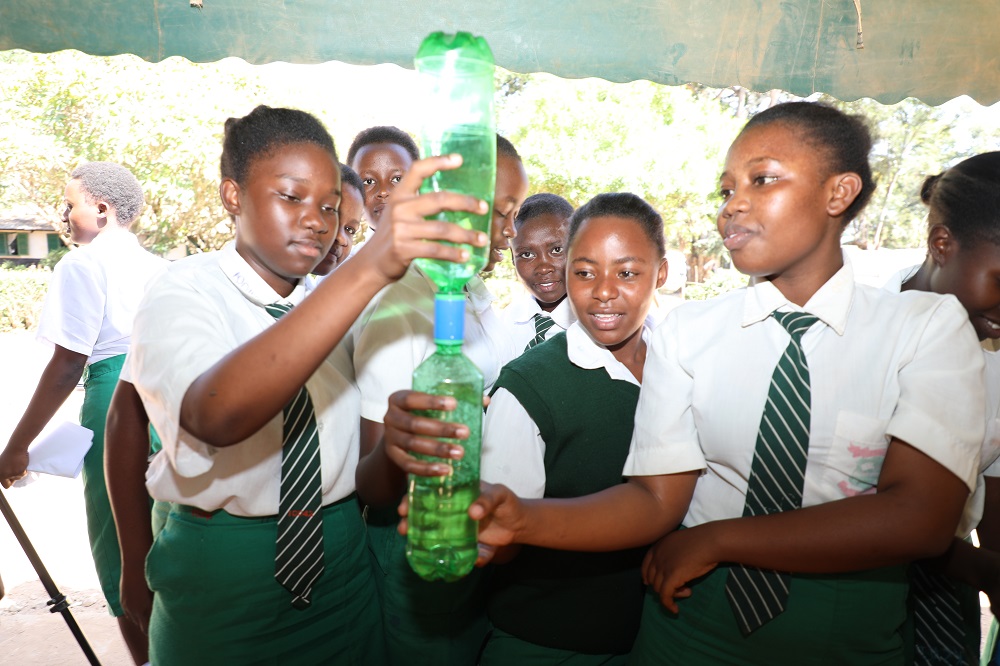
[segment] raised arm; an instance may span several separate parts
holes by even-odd
[[[464,262],[468,250],[432,241],[481,246],[489,242],[484,234],[463,229],[457,225],[423,219],[446,209],[483,213],[487,203],[471,197],[446,192],[396,197],[385,211],[391,220],[358,254],[324,281],[303,303],[255,338],[232,351],[196,379],[185,393],[180,414],[181,426],[196,437],[215,446],[229,446],[250,437],[278,413],[334,349],[361,312],[382,287],[402,276],[412,259],[421,257]],[[398,188],[398,192],[418,192],[422,179],[441,169],[454,168],[460,164],[459,156],[445,156],[416,161]]]

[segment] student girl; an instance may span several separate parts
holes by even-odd
[[[340,208],[341,225],[333,244],[327,254],[313,270],[313,275],[322,278],[329,274],[350,257],[354,246],[355,235],[361,230],[365,212],[364,205],[365,200],[364,186],[359,175],[350,167],[342,163],[338,165],[341,171],[342,191],[342,198]],[[315,284],[311,284],[310,289],[315,288]]]
[[[514,267],[527,291],[504,310],[504,320],[511,332],[515,348],[519,351],[525,350],[558,333],[566,330],[575,319],[566,295],[567,291],[565,274],[567,237],[570,216],[574,213],[572,205],[560,196],[548,192],[529,196],[520,209],[515,220],[516,235],[510,241]]]
[[[982,357],[966,313],[955,298],[913,291],[897,294],[856,284],[838,242],[844,226],[864,206],[874,188],[867,159],[872,139],[861,120],[820,104],[790,103],[760,113],[747,124],[729,150],[722,176],[718,227],[736,267],[752,278],[748,287],[706,302],[686,304],[672,311],[652,335],[635,420],[635,430],[624,472],[629,482],[579,500],[520,500],[503,486],[488,487],[469,513],[482,521],[480,540],[497,547],[513,542],[574,550],[616,550],[651,543],[683,519],[684,528],[662,537],[647,554],[642,573],[650,587],[631,661],[638,664],[902,664],[907,562],[940,554],[947,548],[975,479],[984,424]]]
[[[1000,222],[995,211],[1000,210],[1000,152],[989,152],[969,158],[937,175],[928,177],[921,188],[921,199],[928,207],[928,253],[924,262],[895,276],[886,288],[904,291],[917,290],[954,295],[965,308],[980,341],[1000,339]],[[993,465],[1000,455],[997,427],[1000,403],[1000,357],[994,352],[985,352],[987,403],[986,437],[983,441],[976,490],[966,505],[956,536],[947,554],[935,561],[915,564],[911,570],[912,641],[908,664],[978,664],[981,618],[978,590],[985,590],[995,598],[1000,570],[1000,553],[995,552],[997,536],[989,519],[980,531],[981,550],[965,540],[977,526],[987,500],[997,501],[999,465]]]
[[[405,558],[405,541],[397,532],[398,516],[395,508],[405,490],[405,473],[388,458],[382,444],[383,420],[392,393],[411,386],[413,370],[435,351],[433,336],[433,302],[436,286],[414,265],[403,278],[380,294],[359,319],[352,334],[354,366],[361,395],[361,459],[358,466],[357,483],[359,498],[368,506],[366,513],[390,657],[392,664],[473,664],[488,630],[480,575],[476,574],[456,583],[427,583],[414,574]],[[493,297],[482,280],[476,276],[467,284],[464,353],[481,369],[488,391],[496,380],[502,366],[515,355],[508,332],[492,306]],[[514,233],[513,220],[526,195],[528,181],[520,159],[508,141],[498,136],[497,165],[490,252],[485,270],[492,270]]]
[[[221,166],[220,198],[236,224],[236,240],[219,252],[186,258],[172,265],[145,298],[137,316],[131,362],[133,383],[164,446],[150,466],[146,482],[152,497],[173,507],[147,558],[147,579],[154,596],[150,628],[150,661],[161,664],[280,663],[380,664],[384,660],[381,621],[365,544],[364,527],[354,496],[359,400],[348,355],[338,343],[371,297],[402,274],[415,256],[463,260],[468,251],[432,241],[485,245],[485,236],[424,218],[446,209],[485,213],[485,202],[447,192],[433,197],[401,196],[383,212],[394,223],[303,299],[302,279],[327,252],[340,226],[341,179],[332,139],[319,122],[305,112],[259,106],[246,117],[227,120]],[[421,179],[441,168],[454,168],[461,160],[450,155],[417,162],[404,180],[405,192],[417,192]]]
[[[371,231],[375,232],[392,192],[401,182],[404,175],[415,161],[419,160],[419,151],[412,137],[404,131],[394,126],[374,126],[361,131],[355,138],[348,151],[347,162],[360,176],[364,185],[364,194],[368,225]]]
[[[494,389],[485,422],[481,471],[483,480],[508,484],[520,497],[575,497],[591,494],[622,483],[621,469],[628,453],[651,323],[647,316],[656,290],[667,276],[662,218],[645,201],[631,193],[600,194],[574,214],[563,242],[567,249],[565,280],[568,299],[579,318],[569,329],[532,348],[504,367]],[[645,551],[641,547],[610,553],[570,552],[524,547],[510,563],[496,568],[489,582],[488,613],[494,628],[480,664],[625,664],[638,629],[643,596],[640,566]],[[542,217],[531,224],[546,224]]]
[[[37,336],[54,346],[53,354],[42,375],[28,407],[0,456],[0,482],[5,488],[26,472],[28,447],[84,376],[85,392],[79,423],[93,432],[93,443],[84,460],[83,479],[88,532],[97,573],[111,614],[116,616],[127,645],[137,664],[145,662],[145,636],[124,614],[119,599],[120,561],[118,540],[108,499],[103,469],[105,416],[129,344],[135,314],[147,284],[167,263],[146,251],[128,229],[139,216],[144,205],[142,188],[133,174],[120,165],[106,162],[92,162],[74,170],[66,187],[63,220],[69,228],[71,240],[82,248],[65,256],[54,269]]]

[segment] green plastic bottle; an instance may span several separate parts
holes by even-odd
[[[435,298],[435,334],[436,352],[416,368],[413,375],[413,389],[431,394],[453,396],[457,401],[457,409],[447,412],[430,411],[423,414],[441,420],[466,424],[470,433],[469,439],[459,442],[465,449],[464,457],[458,461],[433,458],[438,462],[446,461],[451,467],[451,473],[440,477],[426,477],[410,475],[408,485],[409,519],[406,555],[411,567],[422,579],[429,580],[455,581],[472,571],[477,555],[477,523],[468,517],[468,508],[479,495],[480,454],[483,413],[482,401],[484,382],[482,373],[462,352],[465,300],[464,294],[439,294]]]
[[[457,153],[463,156],[463,165],[457,169],[439,172],[424,182],[420,192],[453,191],[485,199],[492,211],[496,173],[496,140],[493,102],[494,96],[494,58],[485,39],[463,32],[452,34],[434,32],[423,41],[414,59],[421,90],[421,144],[424,157]],[[487,262],[489,247],[469,248],[470,260],[462,264],[420,258],[416,263],[437,285],[442,293],[459,293],[469,279],[483,269]],[[492,215],[489,211],[484,216],[462,212],[444,212],[435,217],[489,234]]]

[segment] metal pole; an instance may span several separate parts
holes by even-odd
[[[5,497],[0,489],[0,511],[3,515],[32,565],[50,598],[47,603],[52,613],[61,613],[74,636],[92,666],[100,666],[100,663],[79,626],[70,612],[66,598],[58,589],[48,573]]]

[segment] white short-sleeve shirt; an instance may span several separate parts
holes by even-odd
[[[501,313],[501,319],[510,332],[514,349],[518,355],[524,351],[528,343],[535,338],[534,315],[539,314],[544,314],[552,318],[553,326],[546,332],[545,340],[567,329],[577,319],[568,298],[564,298],[550,313],[545,313],[531,294],[525,290],[506,307]]]
[[[87,356],[87,365],[127,352],[136,311],[149,282],[168,265],[167,261],[152,254],[141,247],[135,235],[124,229],[115,228],[101,233],[89,244],[68,253],[56,264],[45,301],[37,335],[38,339]]]
[[[978,475],[979,451],[984,435],[983,355],[964,309],[954,297],[918,292],[896,293],[856,284],[848,262],[801,309],[788,301],[769,281],[752,281],[749,287],[701,303],[688,303],[672,311],[653,334],[645,366],[631,450],[623,472],[630,476],[668,474],[704,468],[683,524],[687,526],[742,516],[759,423],[774,367],[789,342],[789,334],[769,315],[776,310],[809,312],[820,319],[801,338],[811,377],[811,427],[802,506],[810,506],[875,491],[890,439],[896,437],[931,457],[973,489]]]
[[[499,388],[492,396],[485,418],[481,458],[481,477],[484,481],[506,485],[519,496],[525,498],[540,498],[544,496],[546,477],[544,458],[546,444],[535,422],[514,395],[504,388]],[[572,364],[585,369],[603,368],[611,379],[625,381],[637,386],[639,382],[625,365],[618,361],[608,349],[594,341],[577,320],[566,330],[568,358]],[[648,345],[653,319],[647,318],[641,335]]]
[[[351,333],[351,347],[358,386],[362,394],[361,417],[381,424],[387,409],[389,396],[394,392],[412,387],[412,375],[417,366],[433,354],[436,348],[433,340],[435,284],[415,266],[411,266],[403,278],[383,289],[360,316]],[[487,393],[492,388],[502,366],[515,356],[510,337],[492,306],[493,297],[481,279],[474,276],[467,285],[463,352],[482,372]]]
[[[181,402],[192,383],[231,351],[263,332],[276,321],[263,307],[276,301],[296,305],[305,295],[301,284],[284,300],[242,259],[231,242],[222,251],[188,257],[174,263],[152,287],[137,312],[130,355],[131,377],[151,421],[163,443],[163,452],[154,458],[147,473],[147,488],[155,499],[190,505],[207,511],[222,509],[239,516],[270,516],[278,513],[283,420],[280,412],[258,432],[240,443],[220,448],[201,441],[179,426]],[[343,498],[353,492],[359,445],[359,394],[355,385],[349,355],[340,344],[305,384],[316,410],[322,458],[322,488],[324,505]]]
[[[995,352],[984,350],[986,401],[986,433],[980,451],[980,468],[981,476],[977,478],[976,487],[967,501],[956,535],[961,538],[966,538],[979,523],[982,517],[985,500],[985,485],[982,476],[1000,476],[1000,466],[997,462],[1000,452],[1000,423],[998,419],[1000,407],[1000,357]],[[916,274],[922,265],[918,265],[904,268],[891,276],[882,288],[895,293],[900,293],[903,284]]]

